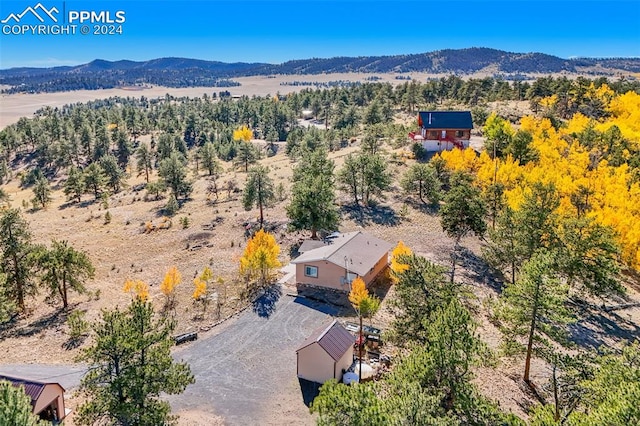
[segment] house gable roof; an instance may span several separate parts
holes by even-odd
[[[64,388],[60,384],[52,382],[48,383],[25,379],[2,375],[0,375],[0,380],[5,380],[10,382],[13,386],[18,387],[23,386],[25,393],[31,398],[31,402],[34,407],[36,402],[46,387],[50,385],[59,386],[64,392]]]
[[[306,263],[321,261],[328,261],[343,268],[347,267],[348,270],[362,276],[369,272],[382,257],[388,254],[393,245],[385,241],[360,231],[341,234],[329,240],[320,247],[306,251],[297,258],[292,261],[293,264]],[[345,257],[347,260],[345,266]]]
[[[325,242],[321,240],[315,240],[307,239],[309,240],[304,240],[300,247],[298,248],[298,252],[302,254],[306,252],[317,248],[325,246]]]
[[[422,128],[429,129],[473,129],[473,123],[470,111],[419,111],[418,123]]]
[[[335,361],[339,360],[355,342],[355,337],[344,328],[338,321],[334,319],[331,324],[323,326],[317,329],[307,338],[303,344],[297,351],[298,352],[314,343],[318,343],[321,348]]]

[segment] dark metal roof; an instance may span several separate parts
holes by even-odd
[[[472,117],[470,111],[420,111],[419,113],[418,124],[425,129],[472,129],[473,127]]]
[[[33,405],[47,385],[47,383],[44,383],[30,380],[12,377],[8,376],[0,375],[0,380],[5,380],[11,382],[13,386],[18,387],[24,387],[25,392],[31,399]]]
[[[335,318],[332,323],[327,326],[323,326],[314,331],[314,332],[310,337],[306,339],[302,346],[297,350],[299,351],[312,344],[317,342],[331,357],[335,361],[339,360],[355,342],[355,337],[344,328]]]

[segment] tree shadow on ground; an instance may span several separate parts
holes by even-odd
[[[93,205],[97,205],[99,200],[100,199],[91,198],[93,199],[86,199],[79,202],[75,199],[69,200],[59,206],[57,210],[65,210],[70,208],[75,207],[79,209],[87,208]]]
[[[333,316],[337,316],[341,310],[337,307],[308,297],[302,297],[298,296],[294,298],[294,302],[299,304],[329,315]]]
[[[479,284],[490,288],[498,294],[501,293],[504,287],[504,280],[501,273],[492,268],[484,259],[465,247],[460,247],[457,254],[457,267],[465,271],[456,274],[456,276],[464,275],[470,282]]]
[[[22,326],[17,326],[17,320],[15,318],[1,325],[0,326],[0,339],[22,337],[27,337],[35,335],[45,330],[62,326],[66,321],[68,316],[73,310],[74,306],[69,305],[69,309],[65,310],[61,308],[42,316],[34,321]]]
[[[292,244],[289,248],[289,255],[292,260],[296,258],[300,255],[299,248],[301,247],[303,240],[301,240]]]
[[[365,226],[372,223],[374,224],[388,226],[396,226],[401,222],[395,211],[390,206],[379,206],[364,207],[351,204],[349,205],[343,205],[341,208],[341,213],[346,215],[357,224],[361,226]]]
[[[253,312],[257,314],[259,317],[268,319],[276,310],[276,303],[280,298],[282,294],[281,286],[276,284],[266,288],[260,296],[253,300],[252,305]]]
[[[309,408],[315,397],[319,396],[321,384],[310,381],[300,378],[298,378],[301,392],[303,399],[304,404]]]
[[[616,312],[609,312],[588,304],[576,308],[576,313],[580,320],[568,326],[569,335],[569,339],[573,342],[583,347],[597,350],[603,345],[611,346],[611,341],[620,342],[627,341],[631,342],[640,339],[640,327],[632,321],[623,317]]]
[[[72,350],[77,348],[82,345],[85,341],[87,339],[88,335],[81,335],[83,336],[75,337],[71,337],[61,345],[65,350]]]
[[[440,206],[439,204],[424,203],[418,198],[414,196],[404,199],[404,203],[414,209],[431,216],[434,216],[438,214]]]

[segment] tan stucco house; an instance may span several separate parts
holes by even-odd
[[[295,276],[297,285],[308,285],[329,288],[346,292],[350,291],[350,283],[357,277],[361,277],[367,286],[381,273],[387,268],[389,253],[393,245],[383,240],[361,231],[339,234],[335,234],[321,241],[308,240],[303,243],[299,250],[302,254],[291,262],[297,267]]]
[[[343,374],[351,365],[353,361],[353,346],[356,338],[340,324],[337,320],[333,320],[329,325],[322,326],[309,336],[297,351],[297,377],[317,383],[323,383],[331,379],[341,380]]]
[[[8,376],[0,375],[0,380],[4,380],[9,382],[16,387],[23,387],[25,391],[26,395],[30,397],[33,413],[38,416],[43,420],[51,421],[55,424],[65,418],[66,414],[64,400],[64,389],[59,383],[47,382],[42,382],[19,378]]]

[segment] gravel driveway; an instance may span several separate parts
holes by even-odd
[[[176,359],[188,362],[197,382],[187,387],[183,394],[168,397],[174,413],[203,413],[222,417],[226,425],[305,425],[315,423],[306,405],[315,389],[309,389],[309,383],[301,384],[296,376],[296,350],[309,335],[322,324],[328,323],[337,312],[334,308],[309,300],[282,294],[281,286],[275,286],[257,300],[250,308],[207,333],[200,335],[200,339],[178,348],[173,354]],[[84,372],[83,366],[25,364],[21,365],[0,365],[0,374],[14,375],[58,382],[69,391],[77,386]]]
[[[169,398],[175,413],[182,411],[210,412],[223,417],[229,425],[278,424],[313,424],[313,419],[303,401],[303,392],[296,376],[296,350],[311,333],[322,324],[330,322],[330,315],[335,315],[337,311],[325,305],[281,294],[280,286],[273,289],[257,300],[252,307],[233,320],[213,336],[202,338],[175,352],[175,357],[189,363],[197,382],[189,386],[183,394]]]

